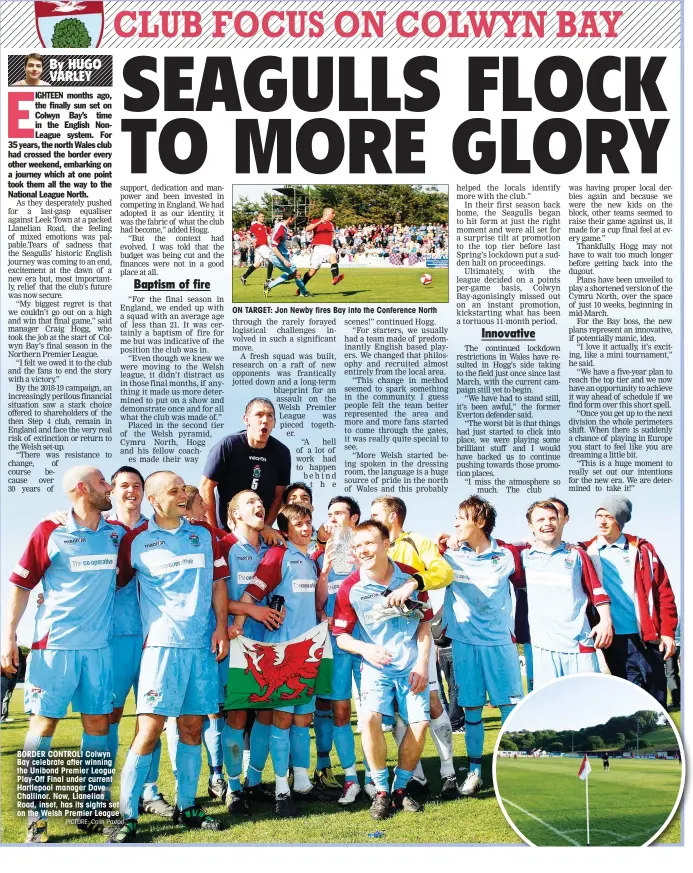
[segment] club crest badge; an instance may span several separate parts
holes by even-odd
[[[36,28],[41,45],[45,48],[96,48],[100,45],[104,29],[104,5],[102,0],[54,0],[54,2],[41,2],[38,0],[34,3]]]

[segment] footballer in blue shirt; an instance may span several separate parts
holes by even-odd
[[[265,630],[263,643],[283,643],[312,630],[318,624],[316,612],[316,587],[319,573],[316,563],[307,552],[312,535],[312,512],[301,504],[289,504],[281,507],[277,519],[279,529],[286,539],[286,547],[274,546],[265,554],[240,602],[251,598],[257,602],[276,596],[283,597],[283,619],[278,628]],[[273,712],[269,748],[275,772],[275,812],[280,817],[292,817],[295,813],[288,781],[289,757],[294,767],[293,795],[299,800],[327,801],[333,798],[311,782],[308,772],[310,761],[310,728],[315,708],[315,697],[309,703],[275,708]],[[230,634],[237,633],[243,628],[244,616],[237,616]]]
[[[340,649],[362,657],[364,661],[361,682],[362,740],[376,790],[369,814],[376,820],[384,819],[393,811],[419,812],[422,807],[409,795],[407,787],[423,749],[429,720],[428,662],[431,644],[430,622],[433,616],[425,592],[418,601],[408,599],[394,607],[389,601],[391,594],[412,581],[413,569],[388,558],[389,531],[381,522],[370,520],[356,526],[351,546],[359,567],[340,585],[334,610],[333,631]],[[395,703],[401,717],[408,727],[399,747],[398,763],[390,796],[386,743],[382,728],[383,716],[394,717]],[[358,639],[353,635],[358,627]]]
[[[1,670],[15,674],[19,662],[16,632],[33,589],[42,582],[45,599],[36,612],[34,638],[25,681],[25,709],[31,716],[23,751],[31,753],[33,764],[29,775],[35,795],[45,794],[45,766],[58,721],[66,715],[69,704],[81,715],[83,729],[82,744],[85,803],[77,827],[90,833],[99,826],[103,798],[103,783],[96,771],[111,763],[108,746],[109,716],[113,708],[113,676],[110,646],[115,593],[116,561],[120,543],[126,528],[109,524],[101,514],[111,508],[111,486],[98,468],[78,465],[65,471],[62,487],[72,506],[64,524],[44,520],[33,532],[27,547],[10,578],[12,587],[2,641]],[[29,811],[26,842],[44,843],[48,840],[47,813],[39,798]]]
[[[356,752],[351,720],[352,677],[358,676],[360,682],[361,658],[340,649],[332,637],[333,667],[331,695],[317,700],[314,726],[317,752],[317,768],[313,778],[326,790],[338,789],[341,795],[338,801],[342,806],[353,805],[361,791],[356,769]],[[352,497],[337,495],[328,503],[328,525],[330,536],[325,548],[314,555],[320,571],[316,595],[316,604],[319,618],[328,620],[332,632],[336,595],[342,583],[355,569],[351,557],[338,554],[337,542],[348,543],[360,518],[360,508]],[[333,741],[344,772],[344,787],[340,786],[332,774],[330,763],[330,754]]]
[[[489,502],[477,496],[471,496],[459,505],[454,525],[456,534],[448,541],[444,556],[453,569],[453,580],[446,583],[443,618],[446,635],[452,639],[454,673],[460,678],[458,700],[465,710],[467,748],[469,760],[469,773],[460,791],[463,797],[479,793],[483,784],[481,770],[484,736],[482,709],[488,700],[499,708],[502,723],[523,696],[519,659],[514,640],[515,621],[512,587],[524,588],[525,584],[519,548],[491,538],[496,519],[496,510]],[[416,583],[409,583],[391,596],[391,600],[398,602],[417,588]],[[428,590],[433,586],[424,579],[423,583]]]
[[[227,581],[229,621],[235,616],[243,616],[243,636],[261,643],[266,632],[279,627],[282,620],[281,612],[270,608],[265,602],[257,603],[249,596],[244,595],[269,547],[261,535],[265,525],[265,508],[259,495],[249,488],[235,494],[228,506],[228,523],[233,532],[222,541],[222,546],[228,547],[227,558],[230,572]],[[225,764],[229,779],[226,800],[229,810],[233,815],[248,816],[251,812],[251,800],[255,788],[261,784],[263,770],[268,756],[272,719],[272,710],[257,710],[250,737],[250,754],[245,791],[241,785],[241,778],[245,731],[248,723],[248,709],[228,710],[222,733],[222,744]],[[219,665],[225,688],[228,674],[228,659]],[[230,636],[235,637],[239,632],[237,627],[230,631]]]
[[[125,535],[118,556],[118,587],[138,581],[144,641],[137,700],[137,731],[121,775],[120,809],[123,821],[110,832],[109,843],[135,842],[137,838],[138,802],[151,760],[151,756],[167,717],[176,717],[180,737],[176,753],[177,803],[173,821],[189,829],[220,830],[222,825],[194,804],[201,765],[201,736],[204,717],[218,707],[218,662],[228,654],[226,577],[229,570],[214,531],[205,524],[186,520],[187,498],[184,481],[172,471],[158,471],[145,480],[145,494],[154,510],[154,518]],[[210,627],[210,609],[214,609],[215,625]]]

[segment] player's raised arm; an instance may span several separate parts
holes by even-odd
[[[271,526],[276,520],[279,510],[282,505],[282,497],[287,483],[275,486],[275,494],[266,517],[266,526],[272,527]],[[273,544],[263,533],[267,542]],[[284,541],[280,538],[278,538],[280,543]]]
[[[206,517],[207,522],[214,528],[218,527],[217,512],[216,487],[219,483],[203,475],[200,482],[199,491],[202,498],[207,506]]]
[[[416,536],[415,540],[419,556],[424,564],[426,569],[418,570],[417,574],[423,579],[423,590],[436,590],[446,587],[452,583],[454,576],[453,569],[442,556],[436,544],[426,537]]]

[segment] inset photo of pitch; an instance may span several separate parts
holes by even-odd
[[[493,765],[494,785],[499,804],[512,828],[532,846],[644,846],[654,841],[671,822],[683,793],[685,770],[683,748],[677,728],[666,710],[641,688],[622,679],[602,674],[576,674],[559,679],[529,694],[509,715],[497,740]],[[681,828],[678,819],[671,828]]]
[[[233,259],[232,298],[234,303],[269,303],[367,304],[448,303],[449,233],[448,185],[347,185],[325,184],[298,186],[233,185]]]

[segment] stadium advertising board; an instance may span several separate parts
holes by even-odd
[[[683,4],[674,0],[449,3],[445,0],[123,1],[0,0],[2,475],[2,842],[261,844],[520,844],[523,834],[507,822],[493,786],[492,753],[502,726],[522,699],[575,672],[609,673],[639,682],[679,726],[683,553]],[[562,768],[602,751],[592,737],[535,736],[501,750],[508,768]],[[643,714],[608,737],[613,760],[677,756],[660,723]],[[656,840],[681,843],[677,816]]]

